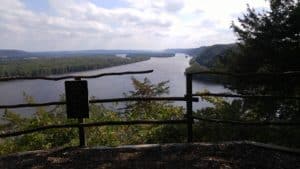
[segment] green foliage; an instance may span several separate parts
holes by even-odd
[[[239,18],[239,24],[233,24],[232,27],[238,38],[238,47],[227,51],[222,57],[218,57],[212,68],[213,70],[233,72],[234,73],[262,73],[296,71],[300,71],[300,28],[298,20],[300,20],[300,5],[299,1],[289,0],[270,0],[270,11],[258,12],[248,6],[247,12],[243,17]],[[292,76],[288,77],[269,76],[271,77],[255,77],[237,78],[223,78],[222,81],[224,85],[240,94],[257,95],[275,95],[300,96],[300,89],[299,87],[300,79]],[[247,109],[253,111],[258,120],[286,120],[299,121],[300,117],[299,113],[294,112],[300,112],[299,101],[295,100],[289,100],[245,99],[243,104]]]
[[[77,144],[76,135],[77,133],[75,129],[51,129],[40,132],[29,134],[12,138],[9,138],[1,140],[0,149],[0,154],[10,152],[14,152],[30,150],[35,149],[46,149],[54,147],[63,146],[69,146]],[[73,122],[72,120],[68,120],[62,112],[64,112],[64,108],[59,106],[54,108],[51,110],[47,110],[43,107],[35,109],[36,111],[32,116],[32,118],[25,118],[18,114],[8,110],[5,111],[2,120],[6,123],[1,125],[2,131],[17,131],[36,128],[42,126],[58,124],[63,124]],[[31,96],[24,95],[26,102],[33,103],[34,101]]]
[[[216,69],[222,68],[221,70],[240,73],[247,72],[273,72],[296,71],[300,71],[300,57],[298,56],[300,51],[300,26],[298,21],[300,20],[300,2],[293,0],[270,0],[270,10],[266,11],[258,12],[254,9],[248,6],[247,11],[241,18],[238,18],[239,24],[232,23],[232,27],[238,38],[238,47],[234,47],[230,50],[224,53],[223,52],[224,57],[219,57],[218,63],[213,66]]]
[[[176,127],[152,125],[135,125],[133,126],[107,126],[86,128],[87,142],[88,146],[115,146],[123,144],[137,144],[159,142],[173,142],[175,139],[180,140],[184,138],[184,131],[183,136],[173,135],[175,131]],[[111,121],[141,120],[144,119],[152,120],[175,119],[182,118],[183,108],[170,105],[168,102],[135,102],[127,103],[127,109],[123,112],[116,112],[106,109],[102,104],[90,104],[90,118],[85,120],[86,123],[92,122]],[[52,129],[10,138],[0,139],[0,154],[5,154],[15,152],[42,149],[47,149],[55,147],[76,146],[78,145],[78,132],[76,128],[70,129]],[[31,129],[43,126],[58,124],[72,124],[78,122],[75,120],[66,119],[65,106],[55,106],[50,109],[45,107],[37,108],[34,114],[29,118],[27,117],[23,117],[17,113],[7,110],[5,112],[2,118],[5,123],[0,125],[1,132],[5,132]],[[156,84],[152,84],[150,80],[146,78],[142,81],[132,78],[134,90],[124,94],[127,97],[139,97],[160,96],[169,93],[169,88],[167,85],[167,81]],[[23,93],[26,102],[31,103],[35,102],[33,98]],[[65,99],[62,95],[61,100]]]
[[[130,102],[126,104],[126,110],[124,114],[127,120],[160,120],[183,119],[183,108],[171,105],[164,101],[144,101],[142,102]],[[154,125],[151,126],[136,126],[128,127],[126,132],[131,133],[127,137],[132,137],[134,141],[133,143],[137,144],[154,142],[158,143],[163,142],[172,142],[175,140],[172,138],[178,138],[178,135],[171,137],[166,137],[166,135],[171,135],[175,130],[167,130],[171,128],[164,125],[162,126]],[[169,92],[168,81],[164,81],[157,84],[152,84],[150,80],[146,78],[142,81],[132,78],[134,90],[123,94],[127,97],[156,97],[168,94]]]
[[[184,142],[186,139],[186,125],[143,125],[121,126],[107,126],[86,128],[87,140],[88,146],[115,146],[125,144],[162,143],[179,142]],[[289,127],[282,128],[273,126],[267,127],[244,127],[201,122],[194,124],[194,135],[195,141],[211,141],[216,142],[220,141],[241,140],[252,140],[294,147],[300,147],[300,132],[297,128]],[[184,110],[182,107],[174,106],[164,101],[145,101],[141,102],[130,102],[126,103],[126,109],[122,112],[116,112],[106,109],[102,104],[90,104],[90,118],[85,121],[87,123],[91,122],[112,121],[145,120],[158,120],[183,119]],[[76,128],[74,129],[53,129],[0,140],[0,154],[40,149],[47,149],[55,147],[78,146],[78,132]],[[2,119],[6,122],[0,126],[2,132],[25,130],[48,125],[59,124],[69,124],[76,123],[76,120],[66,119],[65,106],[56,106],[49,108],[37,108],[35,113],[30,118],[22,116],[9,110],[6,110]],[[214,106],[205,108],[194,113],[197,116],[205,118],[212,118],[232,120],[254,121],[261,120],[261,116],[257,114],[255,109],[249,109],[242,100],[234,100],[230,101],[212,97],[203,97],[201,98]],[[146,78],[141,81],[134,78],[132,78],[134,89],[124,94],[127,97],[156,97],[165,95],[169,93],[168,81],[152,84],[150,80]],[[25,100],[30,103],[34,103],[34,99],[24,93]]]
[[[211,68],[213,70],[237,73],[259,73],[263,72],[268,73],[273,72],[300,71],[300,28],[299,24],[300,16],[300,2],[292,0],[270,0],[270,11],[264,11],[260,13],[249,7],[246,14],[241,18],[239,18],[239,25],[233,24],[232,27],[238,38],[238,47],[234,47],[221,53],[222,56],[214,54],[217,59],[212,61]],[[213,106],[198,111],[194,114],[204,118],[212,118],[230,120],[253,121],[300,121],[300,102],[296,100],[255,99],[226,100],[212,97],[201,97],[206,101],[212,104]],[[296,127],[281,127],[271,126],[263,127],[233,126],[225,124],[216,124],[203,122],[195,126],[195,139],[203,141],[250,140],[283,145],[300,148],[300,130]],[[276,77],[266,77],[227,78],[222,79],[223,84],[239,94],[258,95],[275,95],[300,96],[299,78],[293,77]]]
[[[158,112],[164,111],[161,109],[165,108],[166,102],[144,101],[146,102],[128,102],[126,105],[126,110],[125,114],[128,118],[133,119],[155,119],[160,118],[158,117],[162,115]],[[164,95],[169,93],[169,87],[165,85],[169,82],[167,81],[161,82],[155,85],[156,84],[151,84],[150,79],[146,78],[142,81],[137,80],[136,78],[132,78],[132,82],[134,87],[134,90],[124,94],[125,97],[152,97]]]
[[[215,65],[218,60],[219,59],[223,59],[225,54],[227,53],[227,51],[231,50],[235,48],[236,48],[236,44],[217,44],[219,45],[214,45],[206,47],[205,48],[204,50],[199,53],[195,59],[199,64],[204,66],[208,68],[216,67],[215,66]]]
[[[241,52],[237,57],[234,70],[240,72],[258,72],[265,71],[272,72],[293,71],[300,70],[299,68],[300,59],[298,55],[300,51],[300,28],[299,24],[300,16],[300,3],[293,0],[270,0],[270,11],[262,13],[259,13],[249,7],[243,18],[239,18],[240,26],[233,24],[232,26],[239,39],[239,44]]]
[[[196,141],[201,141],[218,142],[222,141],[243,140],[248,140],[281,145],[285,146],[292,147],[300,148],[300,131],[296,125],[295,127],[291,126],[245,126],[226,124],[222,124],[212,123],[200,121],[194,125],[194,136]],[[236,100],[225,100],[220,98],[210,97],[202,97],[203,100],[211,103],[214,107],[209,107],[199,110],[195,114],[196,116],[208,119],[217,119],[239,121],[249,122],[258,121],[265,121],[265,114],[259,114],[256,109],[252,109],[247,106],[244,101],[240,99]],[[279,121],[278,119],[273,121]],[[285,119],[280,121],[286,121]]]
[[[198,110],[196,114],[200,116],[201,117],[203,117],[211,119],[219,119],[236,120],[240,120],[245,114],[251,114],[249,111],[246,113],[246,110],[244,109],[242,100],[234,100],[230,102],[227,101],[219,97],[202,96],[201,99],[212,104],[213,106],[214,107],[209,107]],[[252,120],[254,119],[250,119],[248,120]],[[203,92],[206,93],[207,91]]]

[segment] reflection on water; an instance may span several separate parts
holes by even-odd
[[[156,83],[168,80],[170,87],[170,96],[184,96],[185,92],[185,80],[184,71],[189,65],[190,57],[184,57],[187,55],[177,53],[175,57],[159,58],[152,58],[149,60],[132,64],[119,66],[98,70],[89,71],[77,73],[71,73],[78,75],[88,75],[111,72],[131,71],[135,71],[152,69],[155,71],[150,74],[136,75],[111,76],[88,80],[89,94],[98,98],[105,98],[122,97],[123,93],[133,89],[131,82],[131,77],[133,76],[138,79],[142,79],[145,77],[149,78],[152,82]],[[64,81],[54,81],[34,80],[30,81],[22,81],[0,82],[0,104],[17,104],[24,103],[23,93],[34,97],[37,102],[44,102],[57,101],[60,99],[60,95],[64,93]],[[213,92],[223,92],[228,91],[220,85],[211,84],[207,84],[197,81],[193,81],[193,91],[200,91],[207,89]],[[200,102],[194,104],[194,108],[200,108],[209,105],[206,103]],[[185,106],[185,102],[176,102],[177,105]],[[17,110],[22,112],[29,111],[32,109],[19,109]]]

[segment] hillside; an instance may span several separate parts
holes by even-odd
[[[237,46],[235,45],[237,44],[217,44],[205,48],[204,50],[197,54],[197,55],[193,61],[191,62],[195,61],[199,63],[199,64],[207,67],[211,67],[216,61],[218,58],[223,57],[226,53],[227,50],[232,49]]]
[[[165,52],[182,53],[188,54],[189,55],[193,57],[193,58],[191,61],[191,66],[196,61],[199,65],[207,67],[211,67],[216,60],[221,57],[224,56],[227,50],[237,47],[237,45],[235,44],[214,44],[216,45],[208,46],[202,46],[198,48],[189,48],[183,49],[185,48],[166,49]]]
[[[182,48],[170,49],[166,49],[165,52],[176,53],[184,53],[189,55],[195,57],[202,52],[208,47],[206,46],[201,46],[203,47],[195,48]]]
[[[217,44],[212,46],[202,47],[198,48],[197,53],[194,53],[194,56],[196,56],[192,58],[190,62],[190,66],[186,69],[186,72],[204,71],[209,69],[210,67],[211,69],[218,60],[226,55],[227,51],[231,50],[236,50],[237,46],[236,44]],[[186,51],[191,51],[191,48],[190,50],[186,49]],[[197,50],[193,50],[194,52]]]

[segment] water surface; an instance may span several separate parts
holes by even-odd
[[[185,92],[185,80],[184,71],[189,65],[189,61],[192,57],[185,57],[185,54],[177,54],[173,57],[158,58],[154,57],[149,60],[141,62],[97,70],[81,72],[71,74],[78,75],[91,75],[110,72],[137,71],[153,69],[155,71],[151,74],[133,75],[110,76],[93,79],[88,79],[89,95],[100,99],[105,98],[123,97],[123,93],[134,89],[133,88],[131,80],[131,76],[141,80],[146,77],[150,79],[154,83],[169,80],[170,92],[169,96],[184,96]],[[23,93],[34,97],[37,102],[44,102],[59,101],[60,95],[64,93],[64,81],[27,80],[21,81],[0,82],[0,105],[9,104],[18,104],[25,103]],[[200,91],[207,89],[213,92],[224,92],[228,91],[220,85],[208,84],[197,81],[193,81],[193,91]],[[193,104],[195,108],[199,108],[207,106],[209,104],[202,102]],[[31,109],[19,109],[17,110],[23,113]],[[184,106],[185,102],[176,102],[175,104]]]

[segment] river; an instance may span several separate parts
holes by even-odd
[[[155,71],[151,74],[135,75],[111,76],[88,80],[89,95],[100,99],[105,98],[123,97],[123,93],[133,89],[131,78],[132,76],[142,80],[145,77],[149,78],[153,83],[169,80],[170,92],[169,96],[184,96],[185,92],[185,80],[184,71],[189,65],[189,61],[192,57],[186,57],[186,55],[177,53],[174,57],[169,57],[159,58],[153,57],[149,60],[131,64],[118,66],[97,70],[88,71],[76,73],[71,73],[77,75],[90,75],[111,72],[132,71],[136,71],[152,69]],[[57,101],[60,99],[60,95],[64,93],[64,81],[27,80],[20,81],[0,82],[0,105],[9,104],[18,104],[25,103],[23,93],[34,97],[36,102],[46,102]],[[229,90],[224,89],[222,85],[209,84],[197,81],[193,81],[193,92],[207,89],[212,92],[226,92]],[[202,102],[193,104],[195,109],[201,108],[209,105],[208,103]],[[32,109],[24,108],[26,109],[17,109],[13,111],[24,113],[32,112]],[[176,105],[185,106],[184,102],[175,102]],[[111,103],[108,107],[112,107]]]

